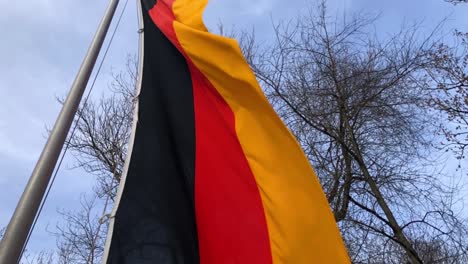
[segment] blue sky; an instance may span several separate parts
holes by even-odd
[[[34,1],[0,1],[0,169],[0,228],[7,224],[17,202],[45,142],[46,127],[51,127],[59,111],[59,106],[55,98],[66,95],[77,71],[98,23],[107,5],[107,0],[36,0]],[[444,18],[448,18],[444,28],[447,32],[454,27],[468,32],[468,5],[453,6],[441,0],[329,0],[328,4],[331,14],[339,16],[345,14],[350,16],[360,11],[373,14],[381,14],[376,26],[377,32],[383,37],[398,30],[403,23],[422,22],[421,33],[428,32]],[[227,28],[246,29],[253,27],[261,40],[268,41],[272,36],[271,20],[283,20],[292,19],[306,8],[317,5],[316,1],[284,0],[211,0],[205,12],[205,21],[209,28],[216,28],[218,23],[223,23]],[[46,232],[45,228],[48,224],[53,228],[59,219],[56,209],[61,208],[76,208],[79,203],[80,194],[91,190],[94,182],[93,176],[76,169],[72,171],[73,158],[67,157],[30,244],[32,251],[55,246],[55,238]],[[135,0],[131,0],[98,80],[95,93],[96,97],[106,89],[112,71],[122,68],[127,54],[136,53],[138,40]],[[118,12],[126,0],[121,0]]]

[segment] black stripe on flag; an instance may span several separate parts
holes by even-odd
[[[195,219],[194,202],[195,131],[192,83],[186,60],[154,24],[148,13],[148,9],[144,8],[143,14],[144,22],[144,57],[142,86],[139,98],[139,110],[134,145],[124,188],[116,214],[108,259],[108,263],[118,264],[175,263],[199,263],[198,244]]]

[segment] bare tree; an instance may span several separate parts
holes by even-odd
[[[25,252],[22,259],[20,263],[23,264],[47,264],[56,263],[56,261],[54,252],[42,251],[41,251],[37,254],[30,254],[27,252]]]
[[[99,263],[103,253],[106,236],[107,234],[108,222],[97,205],[97,197],[93,197],[89,199],[83,196],[81,200],[81,210],[77,211],[60,211],[65,223],[57,225],[57,230],[53,233],[57,236],[59,263],[77,263],[90,264]],[[102,212],[106,211],[110,201],[107,201],[102,209]]]
[[[468,0],[444,0],[447,2],[454,4],[468,3]]]
[[[387,263],[392,259],[397,259],[395,247],[400,248],[411,263],[423,263],[423,257],[411,240],[431,234],[430,239],[442,238],[460,254],[467,254],[463,238],[466,231],[451,208],[449,197],[451,190],[444,188],[434,171],[429,170],[427,156],[431,141],[430,116],[423,107],[427,93],[419,86],[424,80],[424,69],[433,62],[431,52],[437,47],[432,35],[421,40],[416,26],[402,30],[385,42],[379,40],[370,29],[376,18],[361,15],[342,24],[328,19],[325,5],[321,4],[318,14],[312,11],[292,22],[275,26],[277,43],[260,51],[251,38],[241,47],[248,47],[247,58],[270,99],[287,124],[298,138],[321,180],[354,262],[359,263]]]
[[[428,71],[428,75],[435,84],[435,87],[431,86],[431,96],[429,103],[432,108],[440,112],[450,121],[442,124],[440,130],[445,137],[446,141],[444,145],[447,149],[451,149],[456,155],[458,159],[462,160],[465,156],[465,152],[468,147],[468,33],[456,32],[455,34],[460,43],[455,48],[445,44],[440,44],[437,50],[432,53],[434,59],[434,63]]]
[[[428,240],[420,239],[412,240],[413,245],[422,258],[423,263],[432,264],[436,264],[441,263],[445,264],[454,263],[467,263],[468,259],[466,255],[460,255],[449,245],[447,245],[443,239],[432,239]],[[408,257],[402,252],[398,256],[393,263],[409,263]],[[394,251],[398,252],[397,247]]]
[[[109,222],[106,216],[108,211],[111,206],[116,195],[117,187],[120,181],[127,152],[127,146],[130,135],[132,122],[135,97],[135,88],[137,77],[137,62],[135,56],[128,56],[126,68],[118,74],[114,74],[110,85],[111,95],[103,96],[97,101],[90,100],[79,108],[77,118],[77,127],[73,136],[68,141],[68,146],[77,161],[76,166],[82,168],[87,172],[96,175],[97,183],[90,198],[84,195],[81,201],[81,208],[76,211],[58,211],[63,219],[63,224],[58,224],[56,230],[52,232],[57,238],[58,249],[57,253],[58,263],[64,264],[73,263],[84,263],[88,264],[99,263],[103,252]]]
[[[113,74],[113,79],[110,84],[110,88],[112,92],[111,96],[102,96],[99,101],[89,101],[78,110],[77,128],[75,134],[68,142],[69,148],[74,155],[77,161],[77,167],[82,167],[85,171],[97,175],[98,183],[95,190],[100,198],[107,197],[114,199],[116,191],[121,175],[127,151],[127,145],[130,135],[130,131],[132,123],[135,92],[135,87],[137,76],[137,62],[135,56],[128,56],[126,69],[117,74]]]

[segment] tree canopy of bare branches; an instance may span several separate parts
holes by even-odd
[[[444,0],[447,2],[454,4],[468,3],[468,0]]]
[[[113,78],[110,84],[110,88],[112,92],[112,96],[103,96],[97,101],[89,101],[84,105],[79,108],[78,113],[77,127],[74,135],[70,139],[68,144],[77,161],[77,167],[81,167],[87,172],[97,175],[98,183],[95,190],[101,198],[108,196],[114,199],[125,161],[132,122],[135,93],[135,85],[137,77],[137,62],[135,57],[129,56],[127,60],[126,69],[118,74],[113,74]]]
[[[76,160],[76,167],[80,167],[85,171],[96,176],[97,182],[92,195],[84,195],[81,199],[81,207],[76,211],[62,210],[58,211],[62,217],[63,223],[57,225],[56,230],[51,232],[56,236],[58,249],[55,255],[55,260],[62,264],[77,263],[84,263],[88,264],[99,263],[103,253],[109,222],[106,216],[116,195],[117,187],[120,181],[127,152],[127,147],[132,126],[135,95],[135,88],[137,77],[137,62],[134,56],[128,56],[126,67],[123,71],[113,75],[110,85],[111,95],[103,96],[97,100],[88,101],[79,108],[76,121],[76,129],[74,134],[68,141],[68,146]]]
[[[430,106],[444,115],[449,122],[447,122],[441,125],[441,131],[446,139],[445,147],[453,151],[460,160],[465,158],[465,152],[468,147],[468,33],[456,32],[455,35],[459,41],[459,45],[455,49],[445,44],[440,44],[436,50],[432,53],[434,59],[434,63],[428,71],[428,73],[435,85],[431,89]]]
[[[83,196],[81,200],[81,207],[79,211],[70,211],[64,210],[58,211],[64,220],[64,224],[57,225],[57,231],[52,232],[57,236],[58,252],[58,257],[61,263],[91,264],[100,263],[101,258],[104,251],[104,247],[108,228],[108,222],[97,205],[97,197],[95,196],[90,199]],[[108,203],[105,202],[103,211],[107,210]]]
[[[453,263],[462,263],[459,256],[466,256],[466,229],[452,210],[447,198],[451,190],[445,187],[435,171],[431,171],[428,156],[432,132],[429,125],[431,117],[424,107],[428,94],[420,84],[425,81],[424,70],[435,61],[432,52],[438,48],[432,35],[425,38],[419,37],[417,26],[404,29],[385,41],[379,40],[371,29],[376,18],[360,16],[345,22],[330,21],[325,8],[323,3],[316,13],[312,11],[290,23],[281,23],[275,26],[276,40],[274,45],[262,48],[254,43],[253,35],[242,44],[248,60],[272,103],[300,142],[314,167],[322,183],[354,263],[400,263],[402,253],[412,263],[423,263],[427,255],[424,248],[416,245],[436,245],[441,238],[450,250],[444,259]]]

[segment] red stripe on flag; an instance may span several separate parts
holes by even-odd
[[[160,0],[149,13],[155,23],[187,59],[192,78],[194,101],[196,140],[195,171],[195,206],[201,264],[238,263],[250,263],[263,264],[272,263],[270,244],[265,214],[259,191],[253,175],[236,134],[234,113],[212,85],[194,65],[186,55],[178,40],[173,27],[174,15],[172,11],[173,0]]]

